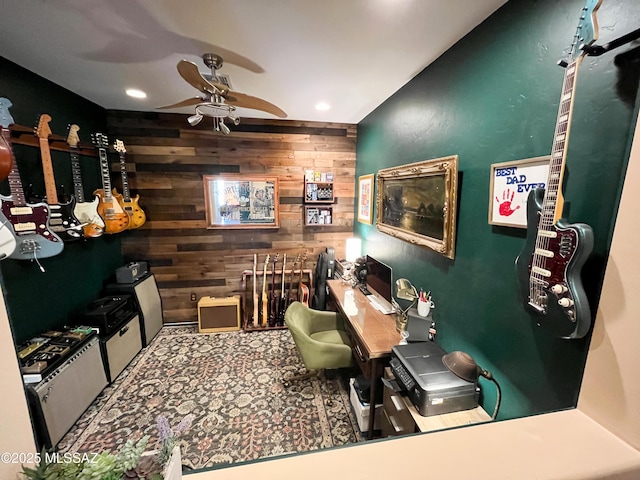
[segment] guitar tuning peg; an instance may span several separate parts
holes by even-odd
[[[562,68],[566,68],[568,66],[568,62],[566,60],[562,59],[557,62],[557,65],[561,66]]]

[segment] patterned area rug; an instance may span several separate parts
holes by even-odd
[[[304,452],[363,441],[351,409],[348,393],[341,378],[318,379],[314,378],[296,381],[286,389],[282,380],[304,371],[303,364],[288,330],[276,330],[250,333],[238,332],[211,334],[198,334],[194,327],[164,327],[154,340],[96,400],[58,445],[59,452],[116,452],[127,439],[136,440],[146,434],[151,436],[149,448],[157,446],[157,417],[164,414],[173,428],[188,414],[196,415],[191,428],[180,437],[183,464],[196,468],[211,467],[297,452]]]

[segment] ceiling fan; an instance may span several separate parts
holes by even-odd
[[[190,61],[182,59],[177,65],[177,69],[182,78],[195,88],[202,92],[203,96],[191,98],[169,105],[157,107],[159,109],[167,109],[178,108],[195,105],[195,113],[187,119],[190,125],[195,126],[206,116],[213,118],[214,127],[216,131],[221,131],[226,134],[231,133],[228,127],[223,121],[228,118],[235,126],[241,121],[235,112],[237,107],[259,110],[269,113],[281,118],[286,118],[287,114],[277,106],[265,100],[256,97],[233,91],[223,82],[221,77],[216,75],[216,71],[223,65],[223,59],[218,55],[211,53],[206,53],[202,57],[205,64],[211,71],[211,80],[207,79],[200,73],[197,65]]]

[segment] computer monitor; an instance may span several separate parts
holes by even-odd
[[[389,308],[392,308],[392,269],[387,265],[366,254],[365,262],[367,271],[366,280],[367,289],[376,296],[379,301]]]

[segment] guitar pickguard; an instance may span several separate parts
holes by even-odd
[[[530,193],[527,204],[527,240],[521,253],[516,260],[516,267],[521,296],[528,310],[534,314],[539,325],[548,328],[561,338],[581,338],[588,332],[591,324],[591,311],[581,282],[581,270],[593,247],[593,232],[587,224],[567,224],[563,219],[545,230],[542,242],[538,241],[538,225],[545,190],[537,189]]]
[[[11,197],[0,196],[2,212],[13,227],[17,243],[16,247],[10,258],[22,260],[33,260],[35,254],[39,258],[45,258],[54,256],[62,252],[64,247],[62,239],[49,228],[49,207],[43,203],[15,206]]]

